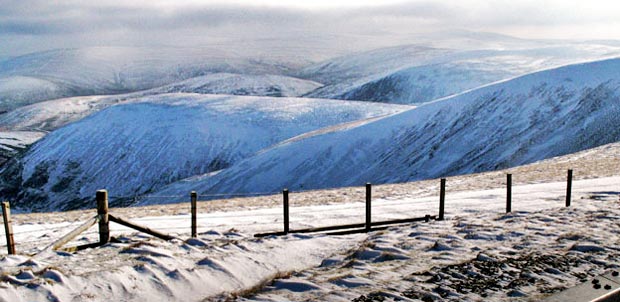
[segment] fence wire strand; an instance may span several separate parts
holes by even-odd
[[[267,196],[271,195],[275,195],[280,193],[282,192],[258,192],[236,193],[205,193],[203,192],[198,194],[198,197],[250,197]]]

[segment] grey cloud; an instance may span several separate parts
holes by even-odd
[[[63,0],[59,1],[29,0],[15,1],[0,1],[0,39],[12,39],[12,45],[24,45],[36,50],[36,40],[49,41],[45,46],[40,44],[39,48],[49,47],[50,43],[79,47],[87,43],[111,44],[122,43],[147,43],[151,40],[162,41],[173,40],[177,43],[200,43],[195,37],[214,36],[227,37],[233,35],[237,37],[271,38],[297,32],[310,36],[333,34],[401,33],[405,31],[436,31],[451,29],[500,32],[506,34],[513,32],[523,33],[523,28],[544,28],[596,24],[616,22],[618,12],[605,12],[605,8],[596,8],[596,14],[586,14],[572,10],[570,5],[556,6],[544,5],[552,0],[527,1],[484,0],[440,1],[421,0],[383,6],[310,10],[297,8],[248,6],[225,4],[197,4],[192,6],[162,7],[146,4],[142,7],[125,5],[120,2]],[[0,49],[0,54],[20,51]]]
[[[237,6],[187,7],[168,11],[154,8],[132,8],[117,6],[98,7],[92,6],[75,8],[64,5],[53,5],[39,8],[33,11],[26,11],[22,8],[6,8],[0,9],[0,33],[27,34],[63,34],[87,31],[99,31],[123,29],[140,31],[149,30],[166,30],[199,27],[213,28],[225,25],[253,25],[257,24],[268,25],[292,24],[308,19],[306,13],[298,10],[284,9],[252,8]]]
[[[156,7],[130,7],[118,5],[76,4],[69,1],[52,2],[36,0],[27,0],[0,6],[0,33],[41,35],[48,34],[63,34],[90,31],[97,32],[109,30],[139,31],[158,30],[169,30],[193,28],[215,28],[223,26],[252,27],[257,25],[264,27],[283,28],[293,26],[308,28],[315,26],[319,28],[330,26],[334,28],[364,28],[363,24],[369,20],[400,20],[400,22],[430,22],[445,26],[478,28],[482,26],[525,26],[573,24],[577,22],[601,22],[601,16],[581,15],[564,7],[548,8],[541,4],[532,2],[497,0],[492,2],[471,0],[461,1],[419,1],[375,7],[356,8],[310,11],[301,9],[230,5],[219,4],[215,5],[187,6],[166,10]]]

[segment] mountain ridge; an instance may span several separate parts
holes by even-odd
[[[328,188],[363,184],[368,181],[375,183],[391,183],[495,170],[533,162],[551,157],[575,152],[620,140],[620,130],[613,126],[620,122],[620,58],[602,61],[572,65],[531,74],[471,91],[457,96],[429,103],[374,122],[343,131],[334,131],[284,145],[246,159],[214,176],[204,178],[197,182],[178,182],[155,194],[167,194],[191,190],[214,193],[239,193],[257,191],[276,191],[285,187],[295,190]]]

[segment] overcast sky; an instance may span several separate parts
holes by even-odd
[[[184,46],[207,45],[224,39],[275,38],[293,35],[384,34],[396,33],[400,34],[449,30],[463,30],[501,33],[523,38],[582,39],[620,39],[620,2],[596,0],[583,1],[529,0],[524,1],[508,0],[487,1],[477,0],[362,1],[321,0],[307,1],[287,1],[265,0],[230,1],[205,0],[201,1],[146,0],[142,1],[114,0],[82,1],[70,0],[0,0],[0,57],[4,57],[53,48],[101,45],[165,45]]]

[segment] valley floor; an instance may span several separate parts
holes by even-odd
[[[63,213],[23,214],[14,216],[15,237],[20,255],[0,259],[0,301],[193,301],[216,300],[261,301],[426,301],[441,300],[466,301],[535,301],[620,265],[620,199],[620,144],[612,144],[576,154],[504,171],[449,178],[446,199],[446,220],[395,226],[383,231],[343,236],[307,235],[292,234],[280,237],[253,238],[254,233],[281,230],[281,196],[203,202],[200,206],[198,238],[189,240],[189,204],[112,209],[111,213],[182,238],[164,242],[113,224],[112,233],[120,242],[74,253],[52,252],[31,256],[94,214],[94,210]],[[364,218],[363,188],[345,188],[336,190],[296,193],[291,194],[291,228],[361,222]],[[378,186],[373,188],[373,220],[415,217],[437,213],[438,180]],[[504,214],[505,173],[513,173],[513,213]],[[564,208],[566,168],[575,169],[572,207]],[[94,242],[97,235],[94,227],[71,244]]]

